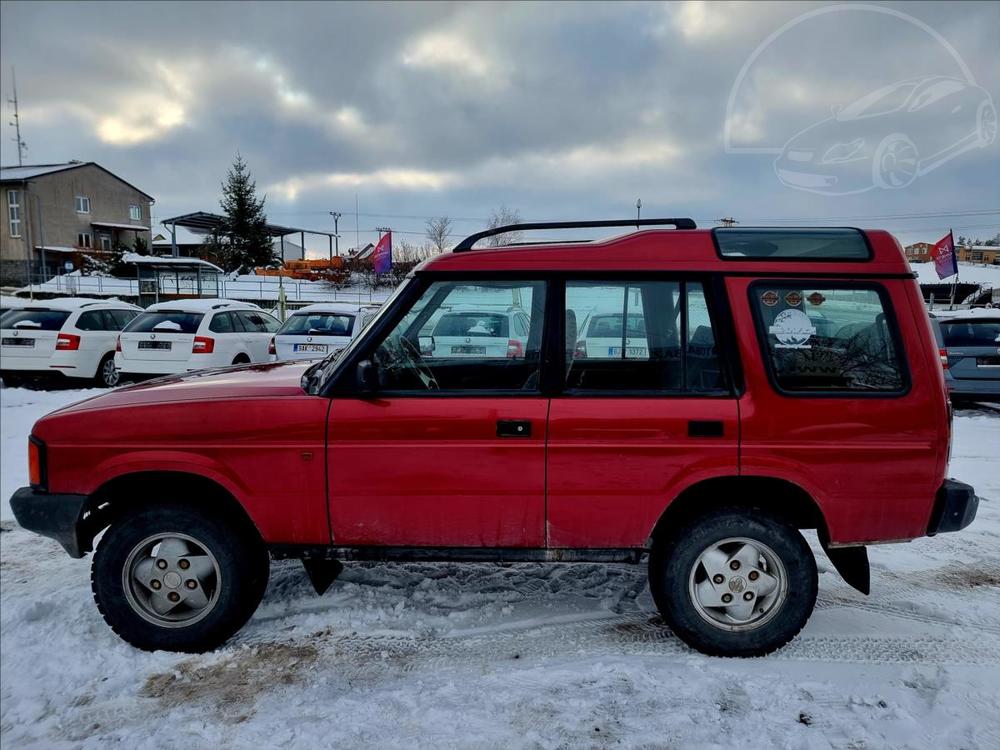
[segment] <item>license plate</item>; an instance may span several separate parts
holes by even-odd
[[[647,355],[646,349],[641,347],[626,347],[626,357],[646,357]],[[622,347],[609,347],[608,356],[611,357],[621,357],[622,353]]]
[[[977,366],[982,367],[1000,367],[1000,357],[977,357]]]
[[[140,341],[138,344],[138,349],[143,350],[171,350],[171,342],[161,341]]]
[[[35,341],[34,339],[15,338],[10,338],[4,337],[0,343],[4,346],[34,347]]]
[[[322,353],[327,353],[327,345],[309,344],[293,344],[293,352]]]
[[[486,346],[474,346],[458,345],[451,347],[451,354],[473,354],[486,355]]]

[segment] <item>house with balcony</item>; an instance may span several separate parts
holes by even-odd
[[[66,163],[9,167],[0,168],[0,285],[18,285],[31,281],[38,281],[80,266],[82,255],[106,253],[119,246],[133,247],[140,237],[148,248],[150,240],[152,196],[94,162],[71,161]]]

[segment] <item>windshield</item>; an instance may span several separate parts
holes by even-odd
[[[200,313],[165,312],[145,312],[137,316],[123,331],[125,333],[158,331],[168,333],[185,333],[190,334],[196,332],[204,316]]]
[[[356,317],[350,314],[338,313],[310,312],[312,313],[296,313],[289,317],[278,331],[278,335],[308,335],[331,336],[349,336]]]
[[[8,310],[0,319],[0,326],[6,329],[12,328],[30,330],[59,331],[71,313],[65,311],[43,310],[27,310]]]

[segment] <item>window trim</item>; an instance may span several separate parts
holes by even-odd
[[[21,213],[21,191],[14,189],[7,189],[7,196],[8,222],[8,229],[11,239],[18,239],[22,237],[21,228],[23,221]],[[17,218],[14,217],[12,212],[16,210],[17,214]],[[17,229],[13,229],[16,223]]]
[[[91,232],[78,232],[77,243],[77,247],[88,249],[93,249],[93,240]],[[82,242],[83,238],[87,238],[85,242]]]
[[[756,262],[769,263],[779,262],[790,263],[836,263],[868,263],[874,261],[874,251],[866,232],[860,228],[852,227],[776,227],[753,226],[753,230],[791,231],[798,229],[806,230],[811,229],[837,229],[854,231],[861,236],[867,250],[867,257],[831,258],[815,258],[790,256],[748,257],[729,255],[723,254],[717,234],[721,230],[725,231],[728,227],[715,227],[711,229],[711,236],[717,257],[721,260],[727,262],[750,263]]]
[[[142,210],[140,204],[129,204],[129,217],[131,221],[142,221]]]
[[[91,202],[89,196],[75,195],[75,209],[77,214],[88,215],[91,213]],[[86,208],[81,210],[81,202],[85,202]]]
[[[770,385],[774,392],[787,398],[878,399],[893,399],[905,397],[913,388],[907,351],[904,344],[898,318],[888,289],[883,284],[872,281],[836,280],[810,278],[806,276],[800,279],[758,279],[747,286],[748,301],[763,365]],[[902,389],[892,391],[834,390],[787,390],[778,383],[766,338],[767,334],[757,301],[761,287],[800,289],[805,286],[812,289],[859,290],[874,291],[879,297],[896,353],[901,366]]]

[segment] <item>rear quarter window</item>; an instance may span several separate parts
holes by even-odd
[[[908,378],[902,355],[901,342],[888,295],[880,285],[842,284],[817,285],[806,282],[760,282],[750,286],[750,303],[756,319],[758,335],[771,379],[779,391],[799,395],[852,394],[901,394],[908,387]]]

